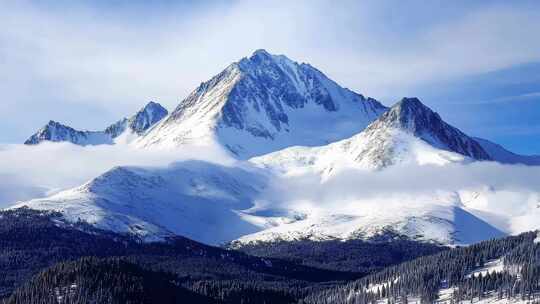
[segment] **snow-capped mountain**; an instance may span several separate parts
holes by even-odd
[[[310,186],[330,190],[335,175],[341,170],[359,168],[372,174],[396,165],[410,165],[419,166],[433,164],[441,166],[457,163],[467,164],[479,160],[490,160],[490,156],[475,140],[445,122],[435,113],[415,98],[404,98],[360,133],[350,138],[320,147],[293,147],[251,159],[233,166],[221,166],[199,161],[183,162],[166,169],[145,169],[133,167],[116,168],[82,186],[59,193],[51,197],[20,203],[17,207],[24,205],[34,209],[56,210],[62,212],[67,219],[73,221],[83,220],[100,228],[138,235],[147,240],[158,240],[172,234],[179,234],[203,242],[214,244],[233,241],[234,247],[253,242],[292,241],[303,239],[313,240],[371,238],[389,233],[425,241],[433,241],[445,244],[470,244],[481,240],[532,229],[529,224],[524,225],[517,222],[533,223],[540,215],[534,204],[539,193],[522,190],[498,190],[486,185],[477,189],[457,189],[414,193],[389,193],[366,198],[353,196],[337,202],[324,200],[325,192],[313,196],[309,195],[314,189],[287,198],[287,188],[275,188],[275,184],[293,184],[307,172],[321,174],[320,184]],[[494,208],[491,202],[501,197],[518,204],[520,200],[529,202],[511,210]],[[282,170],[264,170],[251,168],[250,163],[265,168],[278,168]],[[285,180],[280,180],[279,174],[285,172]]]
[[[279,171],[292,173],[313,170],[327,176],[341,169],[355,168],[368,169],[379,169],[397,164],[412,163],[421,165],[426,164],[443,164],[473,160],[487,160],[491,158],[479,143],[456,128],[444,122],[439,115],[420,102],[417,98],[403,98],[363,131],[353,137],[327,145],[319,147],[293,147],[252,159],[253,162],[267,167],[277,168]]]
[[[318,70],[308,64],[295,62],[282,55],[272,55],[263,50],[257,50],[252,56],[233,63],[220,73],[194,90],[170,115],[136,142],[136,146],[167,148],[188,144],[211,145],[216,144],[225,147],[238,157],[243,159],[272,152],[294,145],[316,146],[325,144],[352,136],[363,129],[388,109],[377,101],[341,87]]]
[[[145,107],[129,118],[125,118],[108,127],[105,131],[105,133],[111,134],[111,137],[116,138],[127,130],[138,135],[142,135],[148,129],[168,115],[168,111],[164,107],[157,103],[150,101]]]
[[[200,241],[212,244],[234,241],[236,245],[264,241],[309,239],[313,240],[365,238],[377,237],[387,233],[446,244],[468,244],[509,233],[525,231],[535,227],[517,222],[534,223],[540,216],[537,206],[540,189],[498,189],[489,184],[475,184],[473,188],[432,189],[416,192],[405,190],[383,192],[365,197],[348,188],[362,188],[362,183],[342,190],[337,199],[326,197],[329,190],[342,182],[339,173],[349,170],[375,175],[393,168],[448,167],[497,160],[512,164],[515,158],[494,144],[471,137],[445,122],[440,116],[415,98],[404,98],[389,109],[378,102],[341,87],[312,66],[259,50],[249,57],[232,64],[212,79],[203,83],[170,114],[157,104],[151,103],[133,117],[119,121],[102,132],[78,131],[53,122],[30,139],[30,145],[45,140],[57,141],[66,140],[79,144],[114,143],[129,133],[137,137],[132,143],[137,147],[174,148],[195,145],[224,147],[241,160],[230,166],[222,166],[201,161],[184,161],[167,168],[118,167],[81,186],[44,198],[19,203],[16,207],[61,211],[70,221],[83,220],[100,228],[139,235],[146,240],[158,240],[172,234],[179,234]],[[520,205],[512,210],[493,208],[500,197]],[[294,185],[314,176],[314,180],[299,192]]]
[[[143,108],[134,115],[128,118],[124,118],[109,126],[103,131],[80,131],[52,120],[45,126],[25,141],[25,145],[33,145],[38,144],[44,141],[59,142],[69,142],[79,145],[89,145],[114,144],[115,140],[123,135],[128,136],[134,135],[139,136],[167,115],[168,111],[159,104],[151,101]]]
[[[468,157],[478,160],[490,160],[489,156],[477,142],[456,128],[444,122],[438,114],[420,102],[419,98],[404,98],[396,104],[377,121],[368,128],[365,132],[372,132],[378,129],[385,128],[394,128],[403,130],[437,148],[461,154]]]

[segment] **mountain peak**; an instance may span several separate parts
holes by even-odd
[[[420,133],[425,131],[435,125],[439,125],[444,123],[439,115],[421,102],[417,97],[403,97],[400,101],[390,108],[391,109],[380,118],[380,119],[393,126],[408,130],[417,135]]]
[[[113,139],[119,136],[127,130],[137,134],[137,135],[141,135],[152,126],[169,114],[168,111],[161,105],[153,101],[150,101],[134,115],[128,118],[124,118],[109,126],[104,132],[110,134]]]
[[[142,110],[146,110],[145,111],[149,109],[160,108],[165,109],[162,105],[158,103],[153,101],[149,101],[143,108]]]
[[[388,108],[373,99],[367,99],[362,95],[342,87],[315,68],[306,64],[300,64],[282,55],[273,55],[261,49],[231,65],[208,81],[204,82],[179,104],[169,117],[149,132],[137,143],[141,146],[151,146],[156,145],[172,147],[188,143],[212,142],[224,146],[235,155],[245,159],[295,145],[306,145],[313,146],[343,139],[352,136],[364,128]]]
[[[468,136],[458,129],[450,125],[443,120],[440,115],[425,105],[416,97],[402,99],[392,107],[367,129],[372,131],[381,128],[395,128],[411,134],[438,148],[458,153],[479,160],[487,160],[491,159],[487,152],[472,138]]]
[[[242,59],[238,62],[232,65],[237,65],[243,72],[254,71],[261,71],[261,69],[267,71],[279,68],[279,62],[284,61],[291,65],[295,65],[295,62],[283,55],[275,55],[270,53],[263,49],[258,49],[249,56]]]
[[[142,134],[149,128],[156,123],[168,115],[168,112],[161,104],[151,101],[149,103],[132,117],[129,120],[129,128],[133,131],[138,134]]]
[[[426,109],[431,110],[426,106],[416,97],[404,97],[395,105],[402,108],[413,109]]]
[[[114,139],[129,129],[136,134],[140,135],[168,114],[168,111],[158,103],[151,101],[134,115],[129,118],[124,118],[111,125],[102,131],[84,131],[78,130],[58,122],[51,120],[43,127],[24,142],[28,145],[35,145],[44,141],[57,142],[70,142],[79,145],[89,145],[110,144],[114,143]]]
[[[61,123],[54,120],[49,120],[49,122],[40,130],[55,129],[59,129],[57,128],[64,129],[62,128],[72,129],[72,128],[66,125]]]
[[[153,120],[157,120],[153,122],[158,122],[161,118],[165,117],[168,113],[167,109],[160,104],[156,102],[152,101],[149,101],[146,105],[137,112],[133,117],[144,114],[153,116]]]
[[[251,57],[271,57],[272,55],[264,49],[258,49],[254,51]]]

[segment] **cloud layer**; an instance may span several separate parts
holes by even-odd
[[[285,212],[304,212],[312,216],[330,214],[356,216],[379,213],[383,216],[390,216],[397,210],[412,212],[416,210],[430,210],[439,206],[443,208],[464,208],[489,222],[502,231],[517,232],[539,228],[540,210],[540,188],[537,182],[540,178],[540,167],[531,167],[516,165],[506,165],[490,162],[475,162],[468,164],[452,164],[441,166],[396,165],[380,171],[342,170],[323,182],[318,175],[308,174],[287,177],[265,173],[256,168],[251,168],[270,178],[265,189],[256,199],[257,208],[266,213],[279,215]],[[186,146],[174,151],[162,151],[132,148],[125,145],[84,147],[67,144],[44,143],[37,146],[9,145],[0,147],[0,207],[8,207],[16,202],[47,196],[59,191],[78,186],[115,166],[127,166],[162,167],[177,161],[196,159],[231,166],[240,166],[249,169],[250,163],[234,161],[223,151],[218,149],[190,147]]]
[[[395,216],[409,211],[417,215],[440,206],[444,211],[455,207],[464,209],[474,214],[502,231],[509,233],[517,233],[540,228],[540,188],[536,182],[540,177],[540,167],[516,165],[504,165],[492,162],[474,162],[469,164],[427,165],[400,165],[389,167],[381,171],[343,170],[322,183],[320,176],[308,174],[274,179],[260,203],[259,209],[296,210],[317,216],[332,214],[351,216],[363,216],[375,214],[382,218]]]
[[[93,146],[83,147],[66,143],[43,143],[37,146],[13,145],[6,145],[0,146],[0,207],[5,207],[15,202],[49,195],[57,191],[78,186],[116,166],[139,166],[158,167],[165,166],[174,161],[189,159],[207,160],[215,163],[228,164],[234,163],[223,150],[208,148],[187,147],[172,151],[159,151],[135,149],[123,144]]]

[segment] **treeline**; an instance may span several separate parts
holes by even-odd
[[[302,258],[301,250],[305,250],[304,263],[275,256],[257,257],[234,250],[227,250],[202,244],[182,237],[175,237],[163,243],[142,243],[137,239],[96,229],[84,223],[70,224],[63,222],[60,214],[52,212],[43,212],[23,208],[0,212],[0,298],[7,298],[13,291],[40,271],[57,263],[76,260],[82,257],[91,256],[100,258],[119,257],[148,271],[167,272],[173,273],[185,288],[225,303],[257,303],[262,298],[274,299],[276,303],[294,303],[311,292],[362,277],[379,267],[401,261],[398,257],[401,249],[407,258],[414,258],[415,243],[397,248],[389,255],[377,255],[381,250],[369,251],[369,245],[332,244],[324,249],[324,254],[315,257],[312,252],[323,252],[315,246],[309,250],[309,244],[303,244],[295,254],[296,257]],[[347,254],[345,261],[352,261],[354,255],[358,255],[365,267],[356,267],[353,263],[343,262],[344,257],[343,253]],[[429,250],[417,250],[418,254],[428,254]],[[315,266],[330,265],[326,270]],[[314,265],[308,260],[318,260]],[[418,244],[418,249],[426,246]]]
[[[432,255],[449,248],[434,244],[418,242],[392,235],[388,235],[385,239],[381,241],[371,239],[367,240],[358,239],[345,241],[339,240],[314,241],[306,240],[299,240],[294,242],[280,241],[268,243],[256,242],[244,244],[237,242],[230,245],[231,247],[251,255],[262,257],[269,257],[282,259],[299,264],[330,270],[354,272],[365,275],[379,271],[389,266],[395,265],[422,256]]]
[[[149,271],[172,273],[186,288],[194,287],[199,280],[209,286],[214,285],[209,291],[225,303],[237,303],[236,299],[246,302],[252,301],[257,292],[267,295],[275,292],[277,284],[280,288],[279,295],[287,293],[289,298],[297,298],[305,296],[303,289],[323,281],[348,279],[352,274],[346,272],[328,271],[296,264],[276,259],[254,257],[243,253],[205,245],[182,237],[171,238],[168,242],[156,243],[143,243],[138,240],[125,236],[98,230],[80,223],[73,227],[61,222],[60,214],[24,209],[0,211],[0,299],[9,297],[14,291],[42,270],[60,262],[72,261],[87,256],[103,258],[123,256],[123,260]],[[245,292],[242,297],[242,290],[237,290],[237,286],[242,286]],[[225,285],[221,281],[234,283]],[[228,294],[233,300],[227,299]]]
[[[370,303],[385,297],[392,302],[407,302],[408,296],[420,297],[426,304],[435,301],[440,288],[457,287],[453,296],[455,300],[468,300],[488,296],[532,298],[539,290],[539,246],[532,241],[537,237],[535,233],[484,242],[467,247],[441,251],[439,247],[400,239],[393,239],[390,243],[378,242],[312,242],[260,244],[243,250],[259,257],[240,252],[209,246],[181,237],[176,237],[160,243],[145,243],[133,238],[96,229],[82,223],[73,225],[63,222],[59,214],[25,209],[0,211],[0,298],[13,303],[69,303],[185,303],[182,299],[191,299],[187,303],[314,303]],[[503,257],[508,266],[504,273],[467,277],[470,272],[481,267],[487,262]],[[438,253],[388,267],[401,261],[432,252]],[[152,292],[158,283],[165,288],[157,295]]]
[[[38,274],[29,282],[14,292],[9,299],[5,300],[3,304],[78,304],[95,303],[124,304],[138,304],[161,303],[165,304],[184,303],[218,303],[212,299],[198,294],[181,287],[176,280],[176,276],[162,272],[156,272],[145,270],[136,265],[118,258],[103,259],[93,258],[85,258],[75,261],[60,263]]]
[[[382,271],[347,284],[312,294],[305,298],[305,302],[314,304],[331,303],[374,303],[377,299],[388,298],[390,302],[406,303],[408,298],[412,297],[419,298],[424,303],[432,303],[437,300],[440,289],[455,287],[453,297],[454,302],[496,295],[500,297],[521,297],[529,299],[536,293],[540,292],[540,270],[539,245],[535,243],[536,233],[531,232],[512,237],[487,241],[466,247],[445,251],[431,256],[421,257],[412,261],[388,268]],[[470,276],[471,272],[484,266],[487,262],[502,258],[506,266],[504,273]]]

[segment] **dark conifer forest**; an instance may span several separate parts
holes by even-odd
[[[407,303],[408,299],[417,298],[426,303],[436,302],[440,289],[453,288],[452,299],[456,302],[488,297],[529,299],[533,302],[540,290],[540,250],[533,232],[502,239],[486,241],[472,246],[452,249],[405,239],[354,241],[330,241],[320,242],[300,241],[295,243],[279,242],[268,244],[259,243],[232,250],[209,246],[178,236],[162,243],[144,243],[134,238],[95,229],[82,223],[68,224],[60,220],[60,215],[53,212],[41,212],[28,209],[1,211],[0,218],[0,296],[5,303],[267,303],[371,303],[386,297],[391,302]],[[504,261],[504,271],[470,276],[471,272],[494,260]],[[369,286],[379,286],[375,291]]]
[[[505,238],[486,241],[466,247],[449,250],[430,256],[420,257],[414,260],[390,267],[376,273],[346,284],[337,286],[311,294],[305,299],[306,303],[318,304],[323,303],[370,303],[383,298],[387,298],[392,302],[406,303],[408,298],[415,297],[426,303],[435,302],[438,298],[439,290],[451,287],[455,288],[452,297],[453,302],[465,301],[472,302],[486,297],[507,298],[520,298],[524,300],[533,300],[540,291],[540,247],[536,241],[537,233],[533,232]],[[469,275],[475,270],[483,267],[486,263],[498,259],[505,264],[504,271],[473,275]],[[376,290],[369,289],[370,286],[378,286]]]

